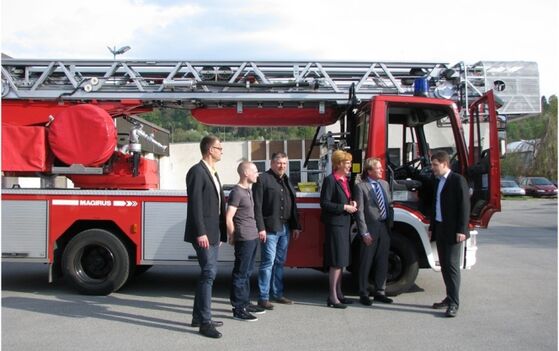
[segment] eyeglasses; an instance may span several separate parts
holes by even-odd
[[[211,147],[219,150],[222,151],[223,149],[223,147],[219,147],[213,146]]]

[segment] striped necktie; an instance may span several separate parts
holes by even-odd
[[[377,182],[372,182],[372,186],[374,191],[375,196],[378,206],[380,214],[380,219],[382,220],[386,219],[386,209],[384,201],[384,197],[382,193],[382,189],[380,188],[380,184]]]

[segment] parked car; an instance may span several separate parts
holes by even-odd
[[[522,196],[526,194],[525,190],[518,185],[514,180],[501,180],[501,194],[507,196]]]
[[[520,180],[519,186],[525,190],[526,194],[537,197],[548,196],[557,196],[557,187],[546,178],[542,177],[526,177]]]

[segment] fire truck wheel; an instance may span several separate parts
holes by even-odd
[[[78,234],[73,238],[69,242],[63,253],[62,264],[64,274],[68,279],[69,283],[77,289],[81,294],[98,295],[107,295],[114,291],[117,291],[127,281],[130,270],[130,260],[128,252],[123,243],[114,235],[110,232],[102,229],[89,229]]]
[[[397,232],[393,231],[391,237],[391,244],[389,256],[388,270],[387,279],[386,294],[392,296],[398,295],[409,290],[414,284],[418,274],[419,266],[416,252],[415,252],[413,243],[403,235]]]

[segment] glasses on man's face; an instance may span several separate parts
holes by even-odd
[[[219,147],[213,146],[211,147],[219,150],[222,151],[223,149],[223,147]]]

